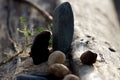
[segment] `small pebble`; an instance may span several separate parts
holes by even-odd
[[[55,63],[59,63],[63,64],[65,62],[66,58],[65,54],[63,52],[59,51],[53,51],[55,52],[51,53],[48,59],[48,64],[51,65]]]
[[[63,77],[70,73],[69,69],[64,65],[62,64],[57,63],[52,65],[51,65],[48,70],[49,70],[50,73],[53,74],[58,77]]]
[[[63,80],[79,80],[81,79],[77,76],[73,74],[69,74],[65,76]]]
[[[82,63],[87,65],[91,65],[96,62],[97,56],[97,54],[90,51],[88,51],[84,52],[81,56],[80,59]]]

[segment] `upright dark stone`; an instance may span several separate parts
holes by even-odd
[[[74,28],[74,19],[72,10],[71,5],[67,2],[66,2],[62,4],[56,8],[54,13],[53,16],[53,31],[52,29],[53,37],[53,51],[58,50],[63,51],[61,52],[67,53],[67,52],[69,49],[70,48],[73,36]]]
[[[36,36],[31,47],[31,52],[29,53],[33,60],[33,63],[36,65],[38,65],[48,60],[49,52],[48,46],[49,44],[50,36],[51,36],[49,31],[44,31],[42,32]]]

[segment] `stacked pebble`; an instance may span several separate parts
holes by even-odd
[[[79,80],[81,79],[77,76],[73,74],[70,74],[70,72],[69,68],[65,65],[64,64],[66,60],[66,57],[64,53],[60,51],[53,51],[55,52],[51,53],[48,59],[49,69],[48,69],[50,73],[58,77],[63,79],[64,80],[72,80],[70,79],[75,80]]]

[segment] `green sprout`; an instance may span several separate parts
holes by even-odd
[[[22,17],[21,16],[19,20],[21,24],[22,23],[26,23],[27,19],[26,21],[26,18]]]
[[[49,41],[49,45],[51,48],[52,44],[52,39],[50,39]]]
[[[26,18],[22,17],[20,17],[19,21],[21,21],[19,22],[23,24],[23,29],[17,28],[17,30],[21,33],[23,33],[25,37],[25,42],[26,40],[25,44],[28,45],[30,43],[28,41],[30,36],[32,36],[32,32],[33,34],[32,30],[28,30],[27,28],[27,25],[26,20],[27,22]]]
[[[52,31],[52,24],[47,27],[49,28],[40,27],[39,29],[35,30],[31,31],[33,30],[28,30],[27,27],[27,23],[25,22],[27,22],[26,18],[22,17],[20,17],[19,21],[21,21],[19,22],[23,24],[23,29],[21,29],[17,28],[17,29],[21,34],[22,32],[25,37],[26,43],[24,44],[29,45],[28,40],[29,37],[33,35],[33,33],[42,32],[46,30],[50,31],[52,34],[51,29]],[[50,39],[49,42],[49,46],[53,45],[52,44],[52,39]]]
[[[42,32],[49,29],[42,27],[41,27],[39,28],[39,32]]]

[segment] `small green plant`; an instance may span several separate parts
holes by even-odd
[[[49,45],[51,48],[52,44],[52,39],[50,39],[49,41]]]
[[[28,30],[27,28],[27,24],[26,20],[27,22],[26,18],[20,17],[19,21],[21,21],[19,22],[23,24],[23,29],[19,29],[18,27],[18,31],[22,33],[26,36],[30,36],[33,35],[33,31],[32,30]]]
[[[42,32],[49,29],[41,27],[37,30],[39,30],[39,32]]]
[[[36,30],[32,30],[34,31],[28,29],[27,26],[27,22],[26,18],[22,17],[21,16],[19,20],[21,24],[22,22],[23,26],[23,29],[21,29],[17,28],[17,29],[21,34],[22,32],[25,37],[26,44],[25,42],[26,46],[30,44],[29,41],[29,37],[31,37],[31,36],[36,34],[33,33],[35,33],[39,32],[37,33],[42,32],[46,30],[47,30],[51,32],[52,28],[52,24],[47,27],[49,28],[40,27],[40,28]],[[52,39],[50,39],[49,42],[49,46],[53,45],[52,44]]]
[[[24,24],[24,28],[22,29],[17,28],[18,31],[22,33],[27,37],[27,36],[31,36],[32,35],[32,31],[27,29],[27,25],[25,24]]]
[[[25,45],[26,47],[29,43],[29,37],[32,36],[33,32],[32,34],[33,31],[32,30],[28,30],[27,28],[27,24],[26,20],[27,22],[26,18],[20,17],[19,21],[20,21],[21,24],[23,24],[23,29],[17,28],[17,29],[19,32],[24,34],[25,38]]]
[[[26,18],[22,17],[20,17],[19,21],[22,23],[26,23],[27,19],[26,21]]]

